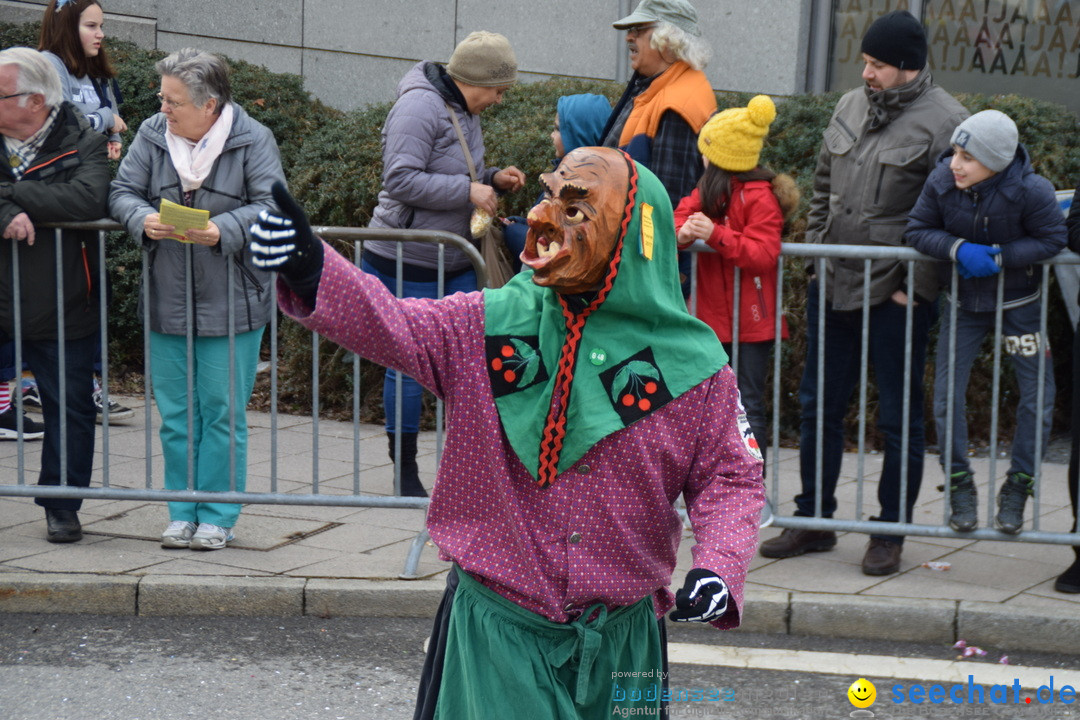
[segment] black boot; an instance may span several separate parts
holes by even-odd
[[[47,524],[47,541],[53,543],[67,543],[76,542],[82,539],[82,528],[76,511],[70,510],[45,508],[45,512]]]
[[[973,479],[975,474],[965,471],[953,473],[950,478],[950,494],[951,516],[948,524],[957,532],[968,532],[976,528],[978,520],[977,511],[977,491]]]
[[[1020,472],[1009,473],[999,492],[998,499],[999,510],[996,517],[997,527],[1003,532],[1010,534],[1017,534],[1022,530],[1024,510],[1027,498],[1034,494],[1034,481],[1031,476]]]
[[[387,432],[389,447],[389,457],[400,467],[401,481],[401,496],[410,497],[428,497],[428,493],[421,483],[418,474],[418,467],[416,462],[418,433],[401,433],[401,457],[399,462],[395,457],[395,433]]]
[[[1059,592],[1073,594],[1080,593],[1080,547],[1074,546],[1073,548],[1076,558],[1073,564],[1061,575],[1055,581],[1054,589]]]

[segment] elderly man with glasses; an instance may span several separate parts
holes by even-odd
[[[38,485],[89,487],[94,449],[96,410],[92,398],[93,367],[99,323],[98,234],[92,231],[62,231],[58,237],[39,228],[39,223],[88,221],[106,216],[109,179],[105,136],[93,130],[71,103],[63,101],[60,80],[50,61],[33,49],[16,47],[0,51],[0,130],[8,163],[0,163],[0,228],[5,242],[0,243],[0,343],[15,338],[15,313],[19,311],[22,354],[37,380],[44,418],[44,442]],[[83,536],[78,516],[81,499],[40,497],[35,502],[45,508],[48,541],[58,543],[76,542]],[[61,478],[61,412],[66,412],[66,478]],[[14,277],[18,277],[19,297],[14,296]],[[57,286],[62,289],[62,307],[58,301]],[[66,397],[60,397],[61,384],[66,388]]]

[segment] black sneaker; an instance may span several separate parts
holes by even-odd
[[[131,418],[134,414],[133,410],[122,405],[110,398],[108,404],[108,417],[110,424]],[[104,424],[104,408],[102,391],[98,389],[93,392],[93,399],[96,409],[96,420],[97,424]]]
[[[17,418],[15,406],[11,404],[0,416],[0,440],[17,440],[19,436],[17,428]],[[24,440],[40,440],[44,435],[44,425],[30,418],[24,412],[23,419],[23,431],[22,436]]]
[[[977,491],[973,480],[974,473],[966,471],[961,471],[952,474],[950,478],[950,496],[951,516],[949,520],[950,527],[959,532],[971,532],[978,524],[977,509]]]
[[[1031,476],[1024,473],[1017,472],[1008,474],[1005,482],[1002,486],[997,499],[999,508],[996,518],[996,524],[1001,531],[1010,534],[1018,534],[1022,528],[1023,522],[1024,508],[1028,497],[1034,493],[1034,480]]]

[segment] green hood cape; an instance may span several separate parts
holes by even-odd
[[[605,278],[595,298],[570,298],[532,283],[532,270],[522,271],[501,289],[485,290],[485,334],[487,367],[501,423],[514,452],[542,488],[550,484],[600,440],[636,422],[715,374],[727,361],[727,355],[712,329],[689,314],[680,289],[672,208],[665,188],[652,172],[625,156],[630,167],[624,215]]]

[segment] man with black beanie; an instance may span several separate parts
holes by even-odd
[[[923,25],[907,11],[894,11],[877,18],[861,41],[864,87],[847,92],[838,103],[825,132],[816,170],[805,241],[814,243],[880,246],[901,246],[908,215],[939,155],[950,146],[952,131],[970,113],[934,82],[926,66],[927,40]],[[881,513],[870,519],[888,522],[909,522],[922,480],[924,436],[922,375],[937,286],[934,269],[919,262],[909,279],[907,262],[874,259],[870,264],[868,351],[878,390],[878,428],[884,439],[884,460],[878,490]],[[800,391],[802,408],[800,452],[802,491],[796,498],[796,516],[832,517],[837,505],[835,493],[844,447],[843,422],[860,375],[865,275],[862,258],[831,258],[811,263],[807,308],[807,355]],[[782,558],[831,549],[836,543],[835,532],[789,528],[760,546],[762,556]],[[886,575],[899,571],[903,536],[873,533],[861,565],[866,575]],[[824,273],[824,336],[819,337],[819,272]],[[818,387],[818,343],[824,343],[824,387]],[[901,486],[906,444],[906,494],[901,504]],[[909,344],[911,373],[905,381],[905,358]],[[817,437],[818,411],[823,415],[823,437]],[[907,305],[913,305],[909,340]],[[905,397],[909,414],[904,427]]]

